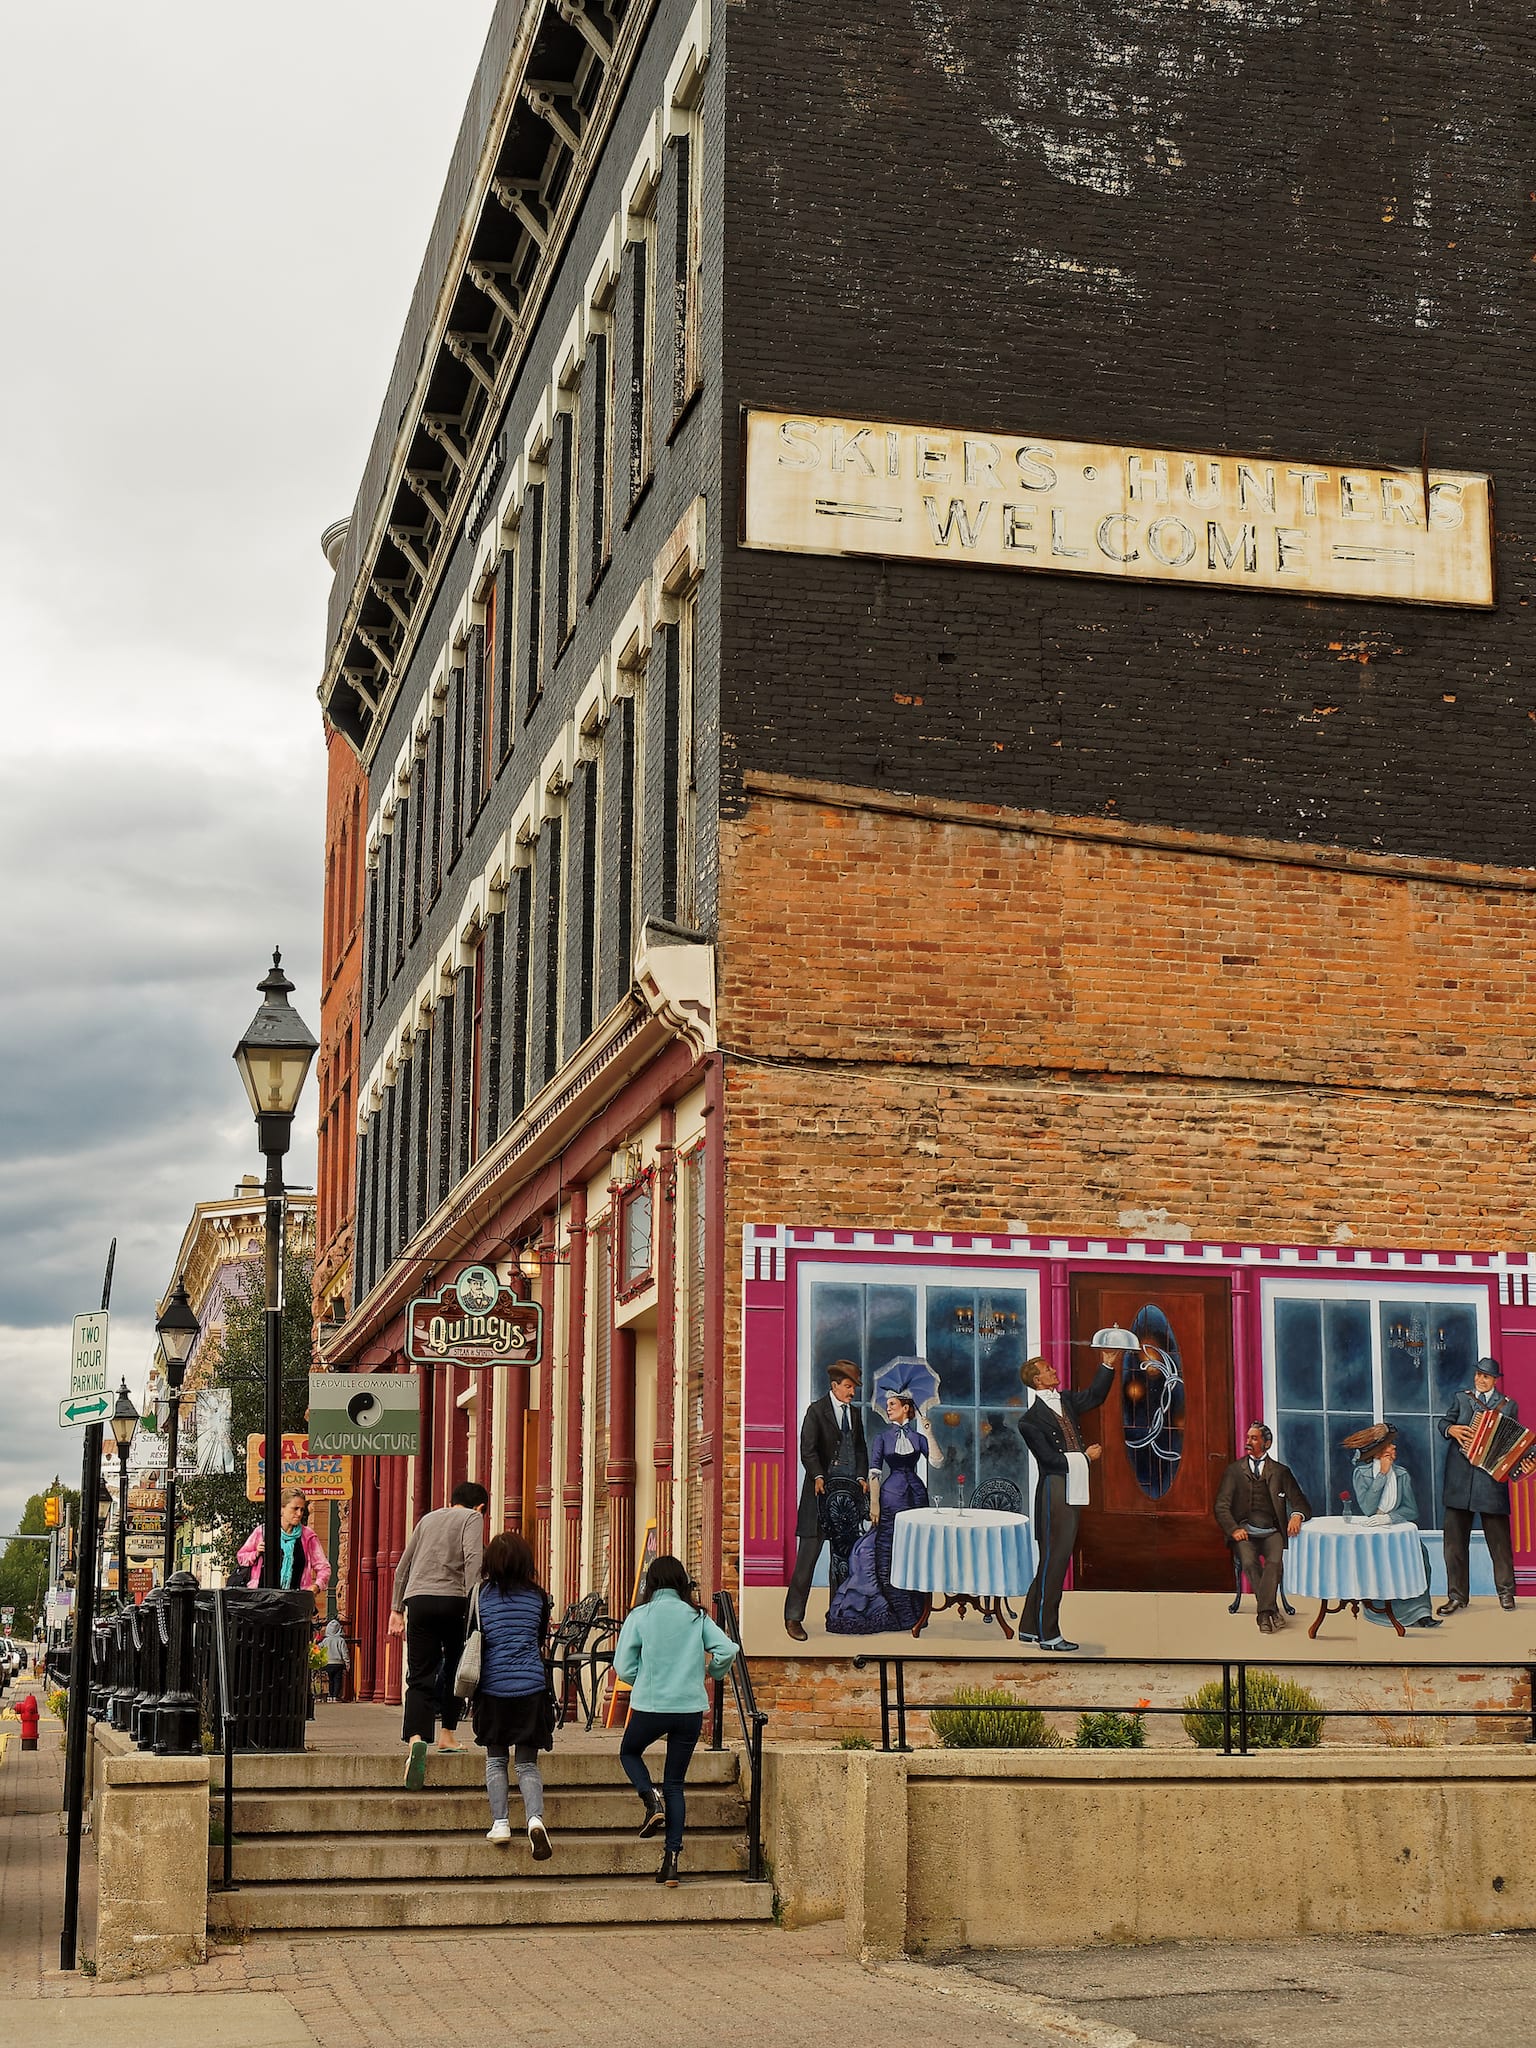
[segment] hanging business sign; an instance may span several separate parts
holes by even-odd
[[[470,1265],[435,1294],[411,1301],[406,1316],[406,1355],[415,1364],[450,1364],[468,1368],[537,1364],[542,1356],[542,1310],[538,1303],[521,1299],[486,1265]]]
[[[315,1455],[306,1434],[284,1434],[282,1441],[281,1489],[284,1494],[294,1489],[303,1492],[311,1503],[351,1499],[352,1490],[350,1469],[345,1455]],[[253,1432],[246,1439],[246,1496],[252,1503],[262,1503],[265,1498],[265,1435]]]
[[[742,541],[749,548],[827,555],[856,555],[1258,590],[1271,594],[1334,595],[1409,603],[1488,607],[1494,603],[1491,479],[1484,474],[1122,446],[755,410],[747,412]]]
[[[412,1456],[418,1453],[420,1440],[419,1380],[412,1374],[356,1374],[332,1372],[310,1374],[308,1447],[312,1455]]]

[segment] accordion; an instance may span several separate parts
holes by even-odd
[[[1473,1427],[1473,1435],[1466,1449],[1468,1460],[1474,1468],[1487,1472],[1495,1481],[1502,1482],[1523,1477],[1528,1470],[1536,1469],[1536,1430],[1524,1428],[1519,1422],[1497,1410],[1489,1409],[1482,1412]]]

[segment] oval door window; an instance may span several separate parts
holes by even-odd
[[[1142,1343],[1139,1356],[1126,1355],[1121,1365],[1121,1414],[1124,1448],[1138,1485],[1145,1496],[1156,1501],[1167,1494],[1176,1479],[1183,1450],[1185,1399],[1182,1364],[1177,1338],[1163,1310],[1149,1303],[1131,1321],[1130,1328]]]

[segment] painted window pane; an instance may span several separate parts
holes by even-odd
[[[976,1297],[974,1289],[933,1287],[928,1290],[925,1355],[938,1374],[945,1401],[973,1406],[975,1397],[975,1343]]]
[[[1321,1411],[1315,1410],[1279,1411],[1278,1436],[1283,1458],[1295,1474],[1315,1513],[1328,1512],[1325,1442],[1325,1419]]]
[[[1398,1430],[1398,1460],[1412,1478],[1422,1526],[1438,1526],[1442,1521],[1442,1480],[1445,1444],[1435,1432],[1428,1415],[1414,1415],[1388,1408],[1384,1418]]]
[[[1472,1369],[1478,1354],[1476,1316],[1470,1305],[1383,1301],[1379,1306],[1383,1369],[1383,1402],[1388,1410],[1422,1414],[1443,1413],[1459,1390],[1471,1385]]]
[[[915,1287],[872,1284],[866,1288],[867,1344],[867,1362],[866,1395],[872,1385],[874,1374],[891,1358],[918,1355],[917,1326],[917,1291]]]
[[[1317,1301],[1282,1299],[1275,1304],[1277,1402],[1281,1409],[1314,1409],[1322,1406],[1322,1351],[1321,1306]]]
[[[1321,1497],[1311,1492],[1304,1479],[1303,1484],[1315,1513],[1339,1514],[1343,1512],[1343,1495],[1349,1494],[1351,1506],[1354,1502],[1353,1483],[1355,1453],[1342,1447],[1342,1438],[1370,1426],[1377,1419],[1368,1408],[1362,1410],[1330,1412],[1327,1419],[1329,1471],[1326,1494]]]
[[[973,1408],[943,1405],[941,1396],[941,1405],[930,1411],[929,1419],[935,1441],[943,1459],[937,1468],[929,1467],[927,1483],[931,1503],[936,1506],[955,1506],[968,1499],[975,1482],[976,1415]],[[1021,1467],[1023,1447],[1020,1439]]]
[[[1027,1337],[1027,1297],[1014,1291],[980,1292],[976,1298],[976,1319],[978,1335],[978,1401],[1023,1410],[1020,1370],[1028,1354]]]
[[[812,1291],[812,1343],[813,1363],[811,1398],[817,1398],[827,1390],[826,1371],[838,1359],[862,1360],[863,1288],[857,1285],[817,1284]]]
[[[1373,1404],[1370,1315],[1367,1302],[1350,1300],[1326,1300],[1323,1306],[1325,1400],[1329,1410],[1359,1410],[1369,1414]]]

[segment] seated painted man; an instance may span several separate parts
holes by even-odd
[[[1234,1550],[1256,1596],[1258,1630],[1273,1634],[1283,1626],[1278,1603],[1284,1548],[1313,1511],[1292,1470],[1269,1455],[1274,1435],[1267,1425],[1255,1420],[1245,1434],[1245,1455],[1228,1465],[1219,1486],[1214,1507],[1215,1518]]]

